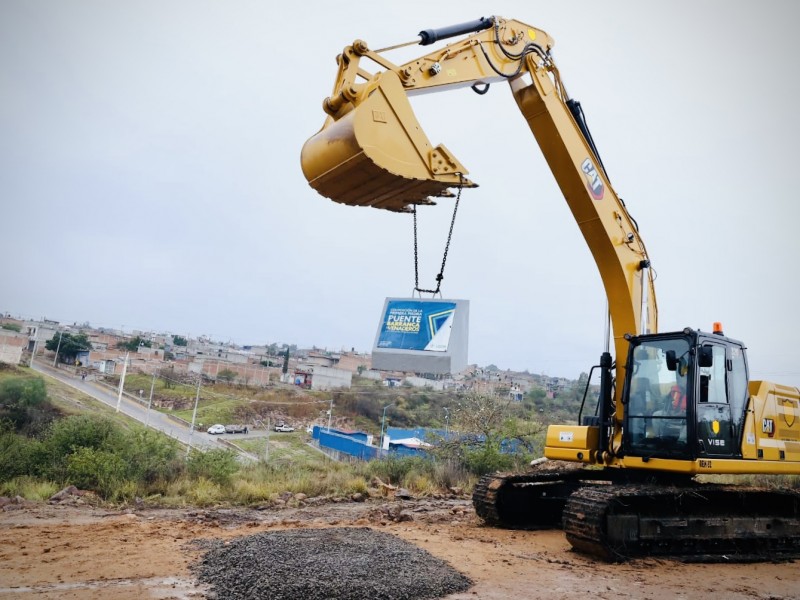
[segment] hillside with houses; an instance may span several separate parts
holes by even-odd
[[[544,397],[551,399],[575,387],[575,380],[532,373],[503,370],[493,365],[483,366],[472,364],[459,373],[440,375],[372,369],[372,355],[351,350],[333,351],[316,347],[302,348],[287,343],[250,344],[216,341],[204,336],[195,338],[150,331],[127,331],[84,324],[68,324],[46,319],[26,320],[7,314],[0,318],[0,361],[9,364],[27,364],[34,352],[38,359],[52,360],[54,365],[73,367],[84,373],[100,375],[121,375],[126,364],[128,372],[151,374],[168,370],[177,380],[201,375],[204,381],[230,383],[250,387],[265,387],[275,384],[286,384],[313,391],[348,390],[354,385],[354,377],[375,382],[387,387],[408,386],[439,391],[475,391],[520,402],[535,389]],[[89,346],[67,354],[58,352],[58,341],[63,335],[84,336]]]

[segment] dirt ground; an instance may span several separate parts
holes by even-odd
[[[326,503],[315,506],[261,510],[250,509],[180,510],[149,509],[117,511],[82,505],[17,504],[4,506],[0,513],[0,598],[89,599],[205,599],[207,590],[197,585],[189,566],[204,554],[197,540],[226,539],[262,531],[287,528],[368,525],[394,534],[442,558],[476,582],[468,592],[449,596],[449,600],[525,598],[565,598],[647,599],[698,598],[753,599],[800,598],[800,562],[720,565],[685,564],[664,560],[638,560],[623,564],[603,564],[573,552],[560,531],[523,532],[487,528],[480,524],[466,499]]]

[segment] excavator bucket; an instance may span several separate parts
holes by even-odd
[[[468,172],[443,145],[432,147],[417,121],[399,78],[393,71],[387,71],[376,76],[376,82],[363,97],[349,103],[326,121],[322,129],[305,143],[301,155],[302,170],[310,185],[322,195],[337,202],[357,206],[368,206],[406,213],[413,204],[435,204],[429,197],[452,197],[449,187],[476,187],[464,175]]]

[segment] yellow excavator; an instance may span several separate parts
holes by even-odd
[[[613,188],[588,129],[580,104],[568,97],[552,54],[553,40],[546,32],[518,21],[495,16],[444,28],[423,30],[412,43],[426,46],[452,37],[459,39],[400,66],[385,58],[386,49],[375,51],[358,39],[337,57],[338,71],[331,96],[324,100],[325,124],[302,148],[301,165],[309,184],[323,196],[344,204],[407,212],[475,184],[467,178],[467,170],[446,147],[429,143],[413,112],[408,98],[416,94],[467,87],[482,95],[493,83],[506,81],[543,154],[596,261],[608,300],[607,343],[599,362],[599,396],[593,410],[582,407],[576,425],[551,425],[547,432],[545,455],[554,464],[580,467],[484,476],[472,495],[476,513],[490,525],[523,528],[562,526],[575,549],[610,561],[644,555],[672,556],[686,560],[758,560],[800,556],[800,493],[791,489],[767,489],[697,482],[698,474],[800,474],[800,389],[761,381],[749,381],[745,344],[724,335],[719,323],[709,332],[692,329],[658,333],[656,298],[650,261],[637,224]],[[365,71],[365,59],[378,66],[378,72]]]

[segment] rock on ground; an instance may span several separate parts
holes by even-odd
[[[473,584],[470,579],[427,552],[393,535],[367,528],[329,528],[325,529],[275,531],[246,536],[213,547],[195,567],[198,579],[211,585],[212,597],[239,600],[258,598],[318,600],[332,598],[347,600],[417,600],[432,599],[467,590]]]

